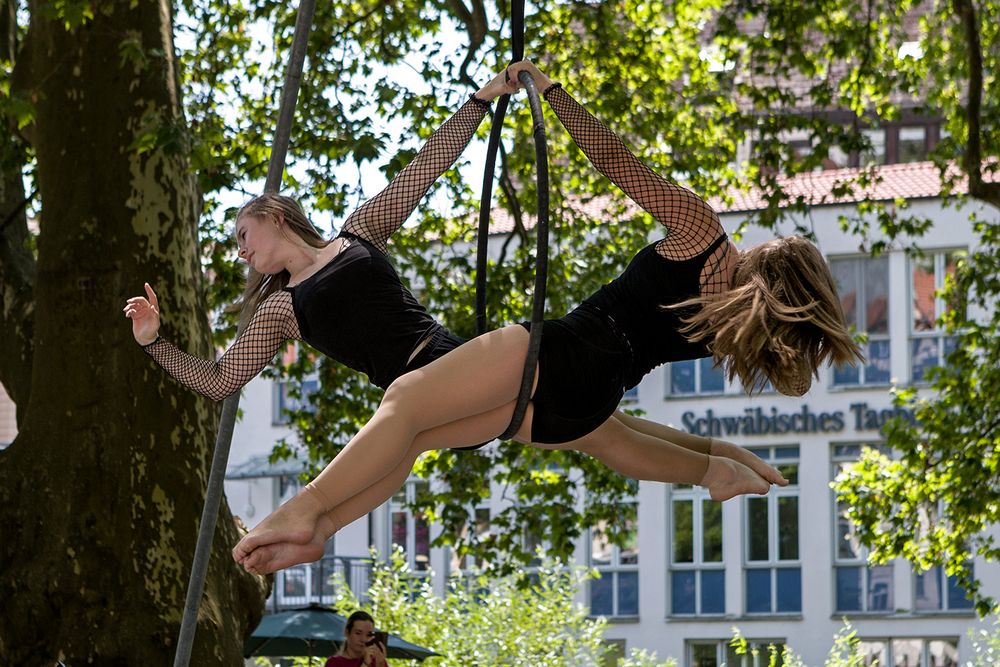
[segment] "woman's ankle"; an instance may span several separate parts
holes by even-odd
[[[707,488],[721,479],[728,471],[724,466],[726,458],[715,455],[706,455],[706,466],[705,471],[701,479],[697,485]]]
[[[301,509],[315,516],[317,520],[334,506],[328,496],[313,482],[309,482],[302,490],[299,496],[305,506]]]
[[[335,510],[331,510],[319,516],[317,523],[317,531],[324,541],[328,540],[342,528],[341,522]]]

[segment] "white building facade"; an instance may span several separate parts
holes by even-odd
[[[683,667],[766,664],[766,657],[734,659],[728,646],[734,625],[752,642],[787,644],[810,665],[822,665],[845,617],[857,630],[872,663],[902,667],[955,667],[971,655],[970,628],[981,627],[962,591],[940,570],[917,574],[904,560],[870,567],[829,485],[841,466],[857,458],[863,446],[880,444],[880,428],[889,417],[901,414],[891,406],[890,387],[923,384],[925,370],[942,362],[951,342],[935,325],[944,303],[935,294],[960,253],[976,243],[968,214],[996,215],[971,203],[959,209],[942,207],[940,199],[922,196],[918,189],[909,192],[912,213],[929,215],[935,226],[919,241],[925,256],[915,259],[896,249],[875,258],[859,250],[857,238],[840,230],[839,216],[852,213],[852,203],[813,208],[807,221],[836,278],[849,322],[868,335],[865,365],[855,369],[823,369],[808,395],[794,399],[770,391],[749,398],[706,360],[669,364],[648,374],[624,407],[641,409],[650,420],[744,445],[779,467],[793,483],[766,495],[715,503],[702,488],[641,482],[634,542],[627,548],[610,547],[597,535],[578,544],[577,560],[604,573],[579,594],[580,602],[611,621],[606,636],[625,650],[638,647],[676,658]],[[327,573],[336,568],[363,586],[369,545],[384,555],[394,543],[404,548],[416,571],[433,570],[439,592],[456,563],[445,550],[428,547],[436,529],[403,505],[424,481],[413,480],[392,500],[342,531],[329,543],[323,564],[289,569],[276,577],[274,608],[322,599]],[[282,386],[259,377],[244,390],[244,419],[237,425],[227,492],[232,510],[251,526],[298,489],[292,478],[298,467],[273,467],[262,462],[275,440],[291,436],[281,422]],[[1000,567],[976,561],[974,567],[988,594],[1000,594]],[[904,188],[931,167],[907,165],[889,179]],[[474,511],[478,530],[488,530],[489,516],[499,508],[499,495]],[[738,243],[745,247],[774,236],[754,227]],[[721,216],[727,229],[736,229],[746,212],[732,211]]]

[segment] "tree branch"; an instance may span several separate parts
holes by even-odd
[[[0,234],[2,234],[7,227],[21,217],[27,205],[37,194],[37,189],[29,195],[21,200],[21,202],[12,209],[3,220],[0,220]]]
[[[501,171],[499,181],[502,190],[509,203],[514,227],[503,244],[497,264],[502,264],[505,260],[509,244],[516,235],[520,240],[522,245],[527,243],[528,238],[526,229],[523,222],[523,215],[517,195],[517,191],[509,174],[507,154],[501,142],[499,149],[501,164]]]
[[[968,95],[966,112],[967,116],[968,136],[963,162],[968,178],[969,195],[1000,207],[1000,183],[985,183],[982,178],[981,125],[980,121],[983,84],[983,61],[977,14],[972,0],[953,0],[953,6],[965,30],[967,49],[967,62],[969,69]]]
[[[484,41],[487,31],[487,20],[485,7],[482,0],[471,0],[471,9],[465,6],[462,0],[448,0],[448,5],[452,10],[456,18],[464,24],[469,38],[469,45],[464,59],[459,69],[458,80],[476,88],[475,82],[468,70],[477,51]]]

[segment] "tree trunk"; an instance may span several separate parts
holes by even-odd
[[[0,573],[0,665],[51,665],[57,658],[71,665],[167,665],[173,655],[195,543],[218,415],[215,405],[181,388],[153,365],[133,340],[121,311],[126,297],[141,293],[144,279],[157,288],[165,321],[163,334],[194,353],[210,355],[209,326],[197,248],[196,186],[188,165],[189,148],[176,86],[170,3],[142,0],[129,3],[110,1],[66,4],[91,6],[94,17],[68,29],[52,3],[32,2],[29,32],[16,64],[14,83],[36,106],[32,135],[41,208],[31,338],[30,393],[21,413],[19,437],[0,457]],[[239,531],[225,505],[218,527],[191,665],[241,665],[242,638],[260,617],[265,584],[236,567],[228,553]]]

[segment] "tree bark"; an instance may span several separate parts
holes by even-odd
[[[197,191],[188,163],[189,148],[176,87],[170,4],[153,0],[92,2],[94,18],[69,29],[48,3],[32,2],[30,28],[16,65],[14,87],[34,102],[36,113],[31,135],[36,157],[40,211],[29,388],[16,441],[0,455],[0,596],[5,608],[0,617],[0,665],[51,665],[57,659],[72,665],[166,665],[173,655],[194,548],[218,414],[215,405],[181,388],[153,365],[133,340],[121,310],[126,297],[140,293],[144,279],[157,287],[164,316],[164,335],[197,354],[210,355],[209,325],[197,249]],[[242,665],[242,637],[258,622],[266,592],[264,582],[237,569],[228,553],[239,531],[226,506],[222,507],[191,665]],[[2,320],[2,338],[9,339],[11,322]],[[4,346],[0,356],[16,354]]]

